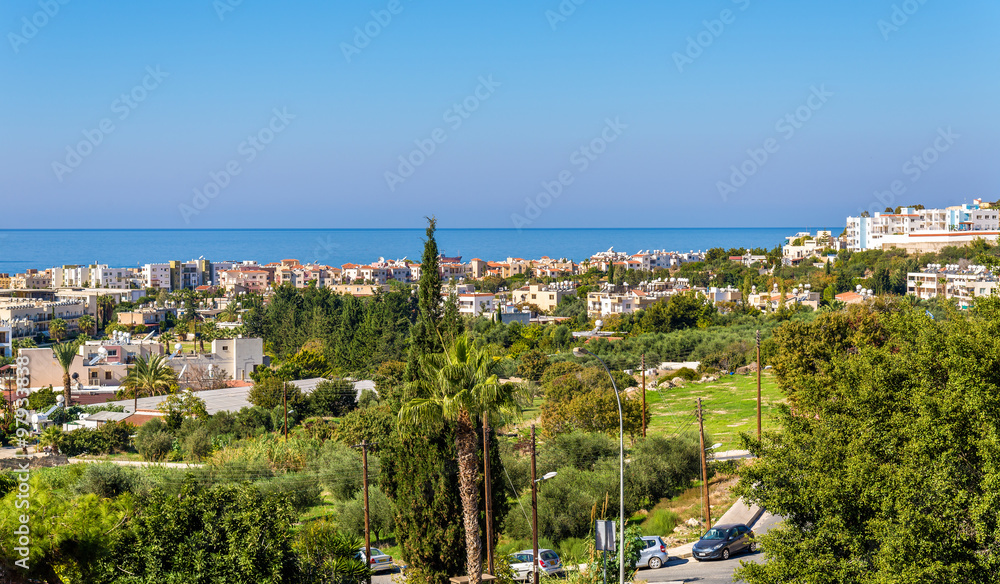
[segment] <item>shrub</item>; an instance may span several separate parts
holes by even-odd
[[[340,417],[356,408],[356,392],[352,383],[341,379],[329,380],[320,382],[309,396],[309,409],[314,415]]]
[[[369,486],[369,524],[371,532],[377,541],[395,529],[393,510],[391,502],[378,487]],[[353,498],[342,505],[338,517],[338,525],[348,533],[357,536],[364,536],[364,510],[363,491],[358,491]]]
[[[321,503],[320,495],[321,491],[316,475],[308,473],[287,473],[271,479],[257,482],[255,485],[262,494],[267,497],[285,497],[296,511],[301,512]]]
[[[677,371],[675,375],[676,376],[688,381],[693,381],[700,378],[695,370],[685,367],[683,367]]]
[[[358,399],[358,408],[363,409],[371,406],[375,406],[379,404],[379,398],[377,393],[373,390],[365,389],[361,393]]]
[[[94,494],[101,498],[114,498],[126,493],[134,494],[145,488],[145,481],[138,470],[111,463],[89,464],[74,489],[78,494]]]
[[[206,428],[199,428],[187,436],[184,441],[184,450],[190,457],[201,460],[211,454],[212,450],[211,438]]]
[[[137,450],[144,460],[151,461],[160,461],[167,457],[173,446],[174,437],[171,433],[165,430],[158,430],[146,433],[144,436],[136,438],[136,446]]]
[[[649,514],[641,526],[644,534],[665,536],[671,534],[681,519],[678,514],[667,509],[657,509]]]

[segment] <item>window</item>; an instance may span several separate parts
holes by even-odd
[[[228,351],[228,346],[223,346],[222,349],[224,351]]]
[[[112,379],[112,375],[111,371],[106,371],[105,374],[105,380],[110,380]]]

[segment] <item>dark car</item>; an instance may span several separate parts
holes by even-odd
[[[753,531],[744,524],[722,524],[709,529],[694,545],[692,552],[693,558],[699,561],[710,559],[719,559],[728,560],[731,555],[744,551],[756,551],[756,546]]]

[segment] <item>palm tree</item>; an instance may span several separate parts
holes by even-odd
[[[163,345],[165,353],[170,354],[172,353],[172,345],[176,337],[173,333],[168,331],[160,334],[159,338],[159,342]]]
[[[485,414],[495,427],[511,420],[520,411],[513,386],[499,383],[496,372],[500,361],[489,349],[476,349],[466,335],[461,335],[449,346],[446,353],[425,355],[420,358],[421,379],[410,384],[411,395],[419,395],[403,406],[399,413],[399,422],[413,426],[433,427],[445,422],[454,423],[460,486],[467,551],[466,566],[470,584],[479,584],[482,564],[478,519],[478,476],[476,423]]]
[[[121,387],[134,398],[133,412],[137,410],[137,400],[140,393],[152,395],[167,393],[176,382],[176,374],[161,355],[150,355],[137,358],[134,366],[130,369],[122,380]]]
[[[49,323],[49,334],[52,339],[58,342],[65,338],[67,331],[67,324],[65,320],[61,318],[56,318]]]
[[[63,370],[64,400],[64,408],[68,408],[72,405],[71,398],[71,385],[70,368],[77,354],[78,344],[71,341],[71,343],[59,343],[52,346],[53,354]]]
[[[94,317],[85,314],[79,318],[78,325],[82,332],[88,335],[92,335],[96,330],[96,322]]]

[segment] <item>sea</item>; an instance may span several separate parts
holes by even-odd
[[[0,273],[20,273],[27,269],[42,269],[65,265],[105,264],[111,267],[129,267],[152,263],[203,258],[212,261],[235,260],[254,260],[261,263],[290,259],[336,266],[346,263],[369,263],[382,258],[420,261],[425,237],[425,229],[361,229],[200,229],[196,230],[160,229],[72,229],[0,230]],[[701,251],[716,247],[729,248],[771,248],[784,243],[786,237],[801,232],[827,228],[838,234],[843,228],[815,227],[768,227],[764,228],[633,228],[495,229],[438,229],[435,235],[440,252],[449,257],[460,256],[466,261],[473,258],[502,261],[509,257],[530,259],[545,256],[579,261],[607,249],[637,254],[640,250]]]

